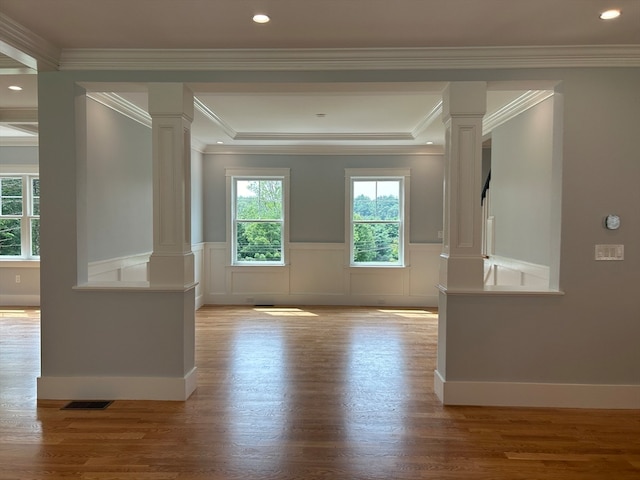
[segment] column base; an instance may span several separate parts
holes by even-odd
[[[149,400],[186,401],[195,390],[197,385],[197,370],[195,367],[183,377],[137,377],[81,376],[55,377],[43,376],[37,378],[37,398],[52,400]]]
[[[439,284],[448,289],[482,290],[484,287],[484,259],[480,256],[471,256],[467,257],[461,256],[451,256],[448,254],[444,253],[440,255],[440,269]]]
[[[149,263],[149,282],[151,286],[186,286],[194,284],[195,275],[194,274],[194,256],[192,252],[187,253],[172,254],[162,253],[154,253],[150,256]]]

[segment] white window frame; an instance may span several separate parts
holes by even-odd
[[[32,245],[31,226],[32,220],[40,220],[40,215],[33,214],[33,180],[39,178],[37,169],[29,168],[5,167],[0,170],[0,178],[20,178],[22,182],[22,215],[0,215],[1,219],[19,219],[21,227],[21,255],[0,255],[0,262],[26,260],[40,260],[40,255],[32,255]]]
[[[351,267],[362,268],[402,268],[408,266],[409,216],[409,189],[410,169],[388,169],[345,169],[345,181],[346,197],[345,228],[348,248],[345,249],[347,255],[346,264]],[[354,228],[353,215],[353,187],[354,181],[381,181],[396,180],[400,181],[400,223],[398,247],[398,262],[393,263],[383,262],[354,262],[354,243],[353,232]]]
[[[285,266],[288,261],[289,239],[289,194],[290,172],[289,168],[228,168],[224,171],[226,176],[227,204],[227,257],[231,266],[252,267],[264,267]],[[280,221],[282,225],[282,254],[280,261],[243,262],[236,260],[237,256],[236,233],[237,220],[235,215],[236,197],[236,184],[237,180],[282,180],[283,217]]]

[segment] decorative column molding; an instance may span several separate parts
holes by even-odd
[[[153,184],[153,252],[150,258],[149,269],[150,285],[184,287],[192,285],[194,281],[194,258],[191,248],[191,201],[190,184],[191,180],[190,161],[191,150],[190,143],[191,135],[190,131],[194,113],[192,92],[181,83],[152,83],[148,85],[149,99],[149,113],[152,118]]]
[[[448,84],[443,94],[443,121],[445,125],[444,231],[443,250],[441,256],[440,283],[441,287],[451,290],[469,289],[474,290],[483,289],[483,260],[481,252],[482,124],[483,117],[486,111],[486,82],[456,82]]]

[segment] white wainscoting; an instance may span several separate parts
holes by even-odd
[[[299,305],[347,305],[433,307],[438,305],[438,292],[436,288],[439,275],[439,259],[442,244],[410,244],[408,254],[409,264],[405,267],[345,267],[346,248],[345,244],[325,243],[290,243],[288,251],[288,263],[284,266],[229,266],[227,243],[206,243],[204,249],[205,269],[204,304]]]
[[[195,306],[196,310],[204,305],[204,299],[203,276],[205,264],[204,257],[205,250],[204,243],[192,244],[192,251],[194,255],[194,279],[197,283],[195,289]]]
[[[485,285],[490,286],[513,286],[528,287],[532,289],[545,289],[549,288],[549,282],[550,270],[548,266],[540,265],[509,258],[494,255],[485,260],[484,268],[485,278]]]
[[[148,282],[148,264],[151,253],[134,255],[116,258],[95,262],[91,262],[88,266],[88,277],[89,283],[101,284],[117,282],[122,283],[131,283]],[[196,287],[195,296],[196,303],[195,308],[200,308],[204,303],[204,295],[203,280],[205,269],[205,243],[192,244],[192,251],[194,255],[194,278],[197,283]]]
[[[114,282],[141,282],[148,281],[148,265],[150,253],[143,253],[145,254],[132,255],[88,263],[88,279],[89,283]]]

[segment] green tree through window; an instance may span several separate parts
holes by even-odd
[[[401,264],[402,220],[402,203],[401,199],[403,188],[402,179],[398,178],[361,179],[355,178],[352,182],[352,256],[351,260],[352,264],[396,265]]]
[[[283,235],[284,221],[283,179],[249,179],[235,178],[234,182],[235,188],[234,230],[235,234],[235,255],[234,262],[242,263],[247,262],[259,262],[282,263],[284,239]]]
[[[33,257],[39,255],[39,178],[30,176],[2,176],[0,180],[0,257]]]

